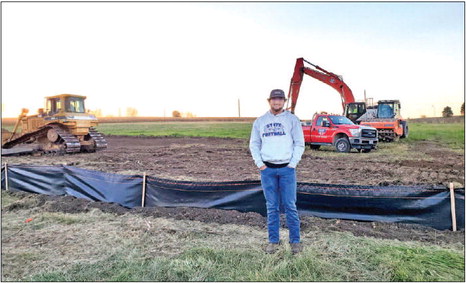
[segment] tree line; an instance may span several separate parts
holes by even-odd
[[[454,113],[453,112],[450,106],[447,106],[443,109],[442,113],[442,117],[452,117]],[[463,101],[463,103],[460,110],[461,115],[463,115],[464,117],[465,109],[465,104]]]

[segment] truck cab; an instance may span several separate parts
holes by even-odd
[[[344,116],[333,114],[324,114],[315,114],[311,122],[312,123],[302,124],[304,135],[305,143],[313,149],[318,149],[322,146],[334,146],[337,152],[350,152],[351,149],[357,149],[358,151],[369,152],[377,147],[378,135],[376,129],[372,127],[356,125],[350,120]]]

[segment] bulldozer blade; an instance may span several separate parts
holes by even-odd
[[[1,156],[7,156],[25,154],[31,154],[38,150],[40,146],[36,145],[25,145],[23,146],[18,146],[13,148],[7,149],[2,148],[1,151]]]

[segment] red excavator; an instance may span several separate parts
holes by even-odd
[[[339,92],[342,100],[343,114],[345,116],[354,122],[363,125],[371,126],[377,129],[379,133],[379,140],[392,141],[407,137],[408,133],[408,128],[407,121],[401,118],[400,111],[401,106],[399,100],[383,100],[379,101],[377,107],[369,110],[365,102],[356,102],[352,92],[348,85],[343,81],[342,77],[326,70],[302,58],[297,58],[295,68],[291,81],[288,96],[288,104],[291,100],[291,107],[286,106],[293,114],[295,110],[300,89],[304,74],[308,75],[330,86]],[[307,63],[315,69],[303,65]]]

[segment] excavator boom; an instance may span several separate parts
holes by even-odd
[[[308,75],[330,86],[340,93],[342,101],[342,106],[345,110],[346,104],[355,102],[353,94],[351,90],[343,81],[341,77],[333,73],[329,72],[322,68],[318,66],[313,64],[306,60],[302,58],[297,58],[294,72],[291,80],[290,87],[288,95],[288,104],[291,100],[291,107],[286,107],[293,113],[294,113],[296,106],[302,81],[304,74]],[[304,62],[309,64],[316,69],[314,69],[304,66]]]

